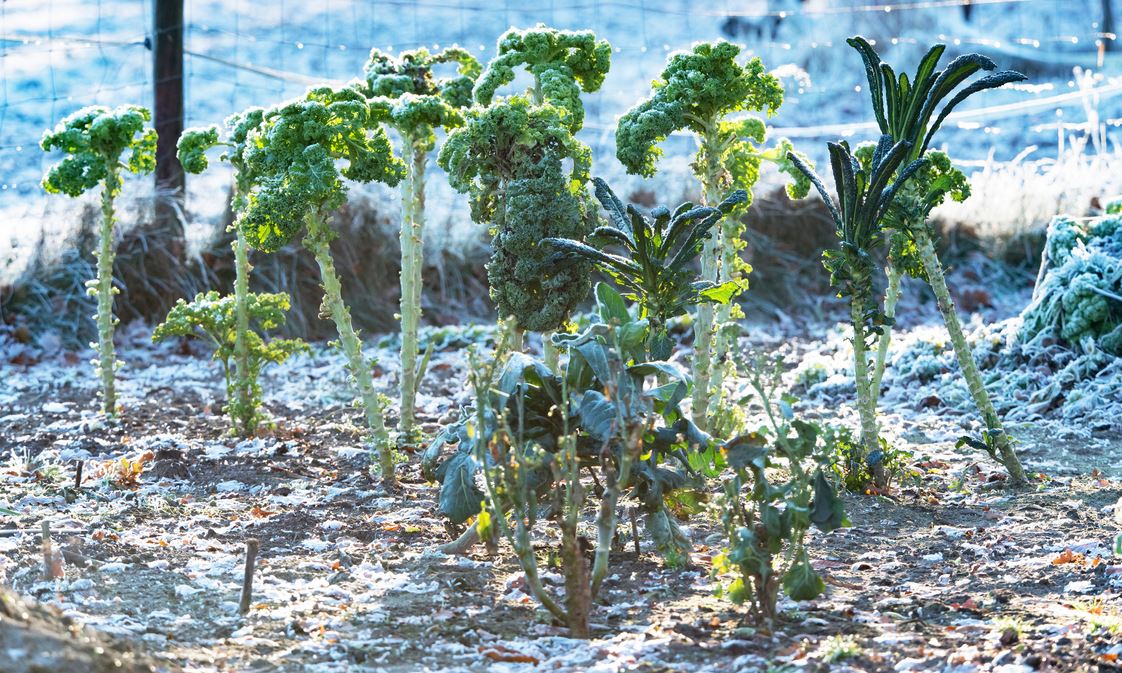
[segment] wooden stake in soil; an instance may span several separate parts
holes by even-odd
[[[243,584],[239,609],[239,614],[245,615],[249,610],[252,594],[252,589],[253,577],[256,559],[259,548],[259,542],[256,538],[251,538],[246,541],[246,557]]]
[[[84,461],[78,459],[76,469],[76,473],[74,487],[76,491],[81,488]]]
[[[41,522],[42,551],[44,578],[50,580],[61,578],[63,574],[61,563],[61,557],[55,554],[51,540],[51,533],[49,523],[46,519]]]

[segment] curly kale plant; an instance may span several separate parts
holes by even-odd
[[[819,177],[798,157],[792,154],[790,158],[798,169],[804,172],[819,191],[835,223],[839,246],[824,253],[824,263],[840,296],[848,299],[853,330],[854,371],[861,428],[861,438],[867,459],[881,450],[876,418],[875,400],[868,356],[871,342],[884,328],[886,319],[874,297],[875,251],[884,244],[887,232],[884,226],[884,218],[902,187],[927,162],[922,158],[903,164],[911,148],[907,142],[893,142],[890,136],[883,134],[866,167],[851,153],[847,143],[828,143],[838,200],[836,204]]]
[[[574,259],[588,259],[624,290],[624,298],[636,302],[649,323],[650,353],[655,360],[668,360],[673,346],[666,328],[670,320],[686,313],[689,307],[704,302],[726,304],[742,290],[741,285],[733,280],[720,284],[698,279],[693,264],[720,218],[748,199],[745,190],[737,190],[715,207],[695,206],[691,203],[683,203],[672,213],[664,207],[655,208],[648,218],[632,205],[625,206],[602,179],[594,178],[595,194],[608,214],[612,224],[596,228],[585,242],[555,238],[545,239],[560,251],[565,264]],[[611,253],[610,249],[619,249],[621,254]]]
[[[233,355],[235,370],[232,388],[229,392],[227,408],[237,430],[242,436],[249,437],[255,434],[260,416],[258,408],[260,396],[255,374],[261,369],[250,361],[253,357],[250,332],[250,304],[254,300],[249,291],[249,274],[252,268],[249,262],[249,247],[242,229],[237,226],[236,220],[243,212],[254,183],[252,172],[245,165],[244,157],[248,133],[262,123],[264,110],[260,108],[252,108],[231,116],[225,122],[227,131],[226,138],[221,140],[219,129],[215,126],[186,129],[178,140],[178,157],[186,172],[197,174],[207,170],[210,164],[205,152],[219,146],[225,148],[219,159],[229,163],[234,169],[234,185],[231,205],[236,218],[231,227],[236,235],[232,245],[235,256],[234,316],[234,340]]]
[[[585,185],[591,160],[590,149],[573,136],[582,127],[584,114],[580,93],[598,90],[610,65],[610,46],[589,32],[560,31],[539,25],[531,30],[510,30],[500,38],[496,57],[489,63],[476,85],[473,96],[480,107],[473,110],[466,126],[451,133],[441,150],[438,163],[448,172],[452,187],[471,196],[473,220],[491,225],[493,256],[487,268],[491,292],[501,318],[513,318],[520,330],[551,332],[564,325],[573,309],[589,292],[588,265],[575,265],[557,272],[550,263],[551,250],[541,245],[543,238],[554,237],[581,239],[589,231],[593,217]],[[496,100],[497,89],[512,82],[520,65],[533,77],[527,92]],[[546,337],[546,361],[556,369],[557,353]],[[572,162],[572,168],[566,175],[563,162]]]
[[[720,449],[733,475],[725,482],[722,496],[717,502],[717,510],[727,538],[727,547],[714,558],[713,573],[719,578],[732,578],[721,584],[720,593],[736,603],[749,603],[755,621],[769,630],[777,617],[776,608],[780,587],[793,600],[810,600],[824,592],[824,581],[811,566],[806,547],[806,534],[812,525],[827,533],[847,524],[842,505],[833,484],[825,477],[830,465],[821,428],[793,417],[790,398],[775,399],[781,380],[781,363],[762,356],[744,364],[750,387],[764,409],[768,423],[757,430],[728,441]],[[806,469],[808,461],[818,466],[813,472]],[[780,568],[780,555],[786,560]]]
[[[303,235],[302,244],[313,254],[319,266],[324,292],[321,314],[332,319],[337,327],[340,344],[360,393],[368,426],[372,433],[383,480],[388,486],[394,483],[392,447],[383,416],[382,403],[374,388],[370,364],[363,358],[362,345],[341,295],[341,287],[329,246],[335,235],[328,221],[331,212],[345,203],[347,190],[343,178],[361,182],[379,181],[395,187],[404,177],[405,166],[392,152],[390,141],[379,120],[378,112],[358,90],[323,88],[313,89],[304,97],[264,111],[261,124],[249,133],[243,159],[255,182],[238,223],[250,246],[263,252],[273,252]]]
[[[738,116],[742,113],[765,111],[770,116],[783,102],[783,89],[778,79],[767,73],[758,57],[739,64],[740,46],[724,41],[696,44],[691,51],[672,54],[660,78],[654,82],[652,95],[628,111],[617,123],[617,157],[630,173],[648,176],[655,174],[657,161],[663,152],[659,144],[675,131],[688,130],[697,136],[698,150],[692,167],[701,184],[706,205],[715,205],[732,189],[750,190],[758,178],[762,161],[772,161],[794,178],[787,192],[793,197],[805,197],[810,185],[787,159],[792,150],[790,142],[782,138],[773,148],[763,149],[766,128],[762,119]],[[716,318],[712,304],[699,305],[695,333],[693,420],[704,425],[719,405],[730,335],[724,328],[733,316],[731,304],[719,307]],[[743,226],[739,216],[750,203],[750,198],[718,227],[717,234],[707,241],[701,257],[702,278],[714,283],[737,282],[746,287],[749,267],[741,258]]]
[[[535,28],[522,30],[512,28],[499,38],[498,55],[490,61],[474,89],[475,101],[482,106],[491,105],[498,89],[513,82],[516,76],[516,68],[523,66],[533,78],[533,84],[526,93],[536,106],[547,102],[564,112],[564,123],[574,134],[583,127],[584,113],[581,92],[592,93],[600,88],[610,67],[611,47],[606,40],[597,40],[591,31],[571,31],[557,30],[538,24]]]
[[[590,286],[588,265],[576,265],[556,272],[549,263],[553,250],[540,244],[547,237],[583,238],[588,233],[590,216],[585,189],[591,158],[589,148],[575,139],[564,122],[564,111],[551,105],[534,105],[523,96],[515,96],[474,113],[465,127],[451,132],[441,149],[438,162],[447,171],[452,188],[469,194],[473,220],[491,225],[493,253],[487,270],[492,296],[501,317],[513,317],[519,328],[545,332],[561,327],[577,304],[586,297]],[[569,159],[572,169],[565,173],[562,163]]]
[[[121,365],[116,358],[113,340],[116,319],[113,314],[113,297],[118,291],[113,285],[114,240],[113,227],[115,221],[114,200],[122,188],[121,170],[136,174],[153,172],[155,165],[156,131],[144,127],[151,117],[147,108],[127,104],[113,109],[100,106],[85,107],[63,119],[53,130],[44,133],[40,144],[43,151],[59,150],[68,155],[49,169],[41,183],[47,192],[77,197],[95,187],[101,185],[101,218],[97,256],[97,278],[87,283],[89,295],[97,297],[98,357],[93,363],[101,383],[102,412],[111,416],[116,415],[115,373]]]
[[[296,339],[266,339],[264,334],[283,325],[289,305],[288,294],[247,294],[245,306],[239,306],[237,297],[221,296],[216,290],[197,295],[190,304],[180,298],[168,314],[167,319],[154,330],[152,340],[158,341],[174,337],[193,337],[205,340],[214,348],[213,359],[221,363],[226,386],[227,402],[225,409],[240,432],[247,427],[256,428],[260,420],[261,388],[256,380],[263,366],[270,363],[280,364],[294,353],[308,351],[306,344]],[[246,368],[231,372],[231,359],[240,358],[239,348],[244,349]],[[240,330],[241,309],[255,329]],[[243,381],[249,381],[249,399],[246,403],[241,398]],[[242,404],[247,404],[254,415],[247,419]]]
[[[430,152],[435,148],[437,128],[453,129],[466,123],[461,109],[470,106],[472,87],[481,70],[478,61],[463,49],[451,48],[434,54],[424,49],[403,52],[397,59],[374,48],[365,67],[366,81],[363,91],[371,100],[371,105],[401,137],[407,174],[401,184],[402,220],[400,231],[401,265],[400,288],[401,341],[400,360],[400,440],[413,441],[415,432],[415,406],[417,389],[423,372],[418,369],[418,331],[421,315],[421,302],[425,197],[425,176]],[[445,63],[458,63],[458,75],[444,80],[435,76],[433,69]]]
[[[1024,471],[985,387],[982,377],[963,332],[934,243],[934,232],[926,220],[931,210],[948,195],[961,200],[967,196],[965,176],[951,166],[947,157],[937,157],[930,162],[932,167],[914,180],[901,196],[900,207],[889,214],[890,226],[902,240],[893,250],[889,263],[890,288],[885,302],[894,306],[898,291],[892,287],[892,274],[899,276],[904,267],[919,270],[934,292],[969,391],[987,426],[982,441],[964,438],[963,442],[981,448],[1006,468],[1012,485],[1026,483]],[[868,41],[858,36],[846,41],[861,54],[864,62],[875,116],[881,133],[910,146],[908,162],[923,157],[940,126],[957,105],[976,93],[1026,79],[1023,74],[1013,71],[992,72],[967,83],[978,71],[995,71],[996,63],[981,54],[966,54],[955,59],[943,70],[935,70],[946,46],[934,45],[922,59],[912,80],[904,73],[897,74],[888,64],[884,63]],[[889,335],[885,333],[880,349],[887,352]],[[875,378],[879,387],[879,372]]]

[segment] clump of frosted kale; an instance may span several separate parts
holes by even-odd
[[[590,290],[590,265],[582,263],[558,270],[552,260],[554,249],[540,244],[547,237],[582,239],[590,231],[594,216],[585,187],[591,160],[589,148],[572,136],[564,122],[565,114],[552,104],[534,105],[525,97],[515,94],[500,104],[477,110],[466,126],[451,133],[441,148],[438,161],[447,172],[452,188],[469,194],[473,221],[490,223],[494,252],[487,270],[492,297],[501,316],[513,316],[522,330],[543,331],[559,328]],[[564,163],[572,164],[569,171],[563,171]]]
[[[1122,214],[1115,213],[1090,220],[1079,220],[1064,216],[1057,217],[1049,224],[1042,264],[1043,271],[1031,303],[1022,313],[1022,326],[1018,336],[1022,342],[1033,342],[1049,337],[1058,338],[1084,353],[1099,349],[1114,355],[1122,355]]]

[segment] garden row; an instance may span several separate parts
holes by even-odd
[[[209,340],[226,376],[228,413],[235,433],[252,437],[262,420],[259,370],[307,347],[302,342],[268,336],[286,320],[287,295],[250,293],[250,249],[266,255],[298,241],[318,263],[323,290],[322,314],[334,321],[365,415],[382,482],[393,488],[395,448],[421,442],[414,406],[429,354],[419,348],[426,175],[442,129],[446,134],[436,158],[453,188],[469,195],[472,220],[487,226],[493,237],[488,279],[500,321],[493,353],[468,352],[475,406],[431,440],[422,460],[424,474],[442,482],[440,509],[456,524],[472,522],[454,548],[502,535],[511,545],[539,602],[578,634],[587,634],[591,603],[607,574],[620,497],[636,499],[657,548],[669,559],[683,558],[690,544],[667,509],[715,478],[724,482],[718,508],[728,541],[714,568],[729,579],[727,593],[765,623],[773,621],[780,588],[794,599],[812,598],[824,589],[804,546],[810,527],[829,531],[845,523],[837,488],[883,492],[899,469],[898,455],[879,434],[876,411],[903,275],[921,277],[931,286],[986,432],[960,440],[1004,465],[1011,485],[1025,484],[1026,476],[990,400],[953,305],[927,217],[945,198],[966,199],[970,185],[946,154],[929,147],[950,110],[974,93],[1024,79],[973,53],[938,68],[944,47],[932,47],[911,78],[882,62],[869,41],[851,38],[867,72],[880,139],[851,149],[846,142],[828,144],[837,199],[786,138],[768,145],[763,118],[780,108],[784,94],[780,81],[732,42],[703,43],[671,56],[650,95],[618,119],[616,155],[630,174],[653,176],[667,135],[684,131],[698,140],[693,166],[704,202],[640,212],[591,175],[591,150],[576,137],[584,122],[583,95],[598,91],[609,71],[611,47],[591,34],[539,27],[506,32],[486,68],[464,49],[404,52],[396,57],[373,50],[363,77],[344,87],[321,87],[275,107],[246,109],[219,126],[187,130],[179,140],[179,158],[188,172],[207,171],[212,147],[232,167],[236,276],[232,296],[213,291],[177,303],[152,338],[195,336]],[[835,222],[839,244],[824,255],[831,281],[849,304],[860,429],[855,436],[795,419],[790,398],[778,394],[779,365],[770,355],[741,352],[736,297],[748,288],[743,217],[764,164],[790,175],[789,195],[799,199],[816,187]],[[332,259],[332,213],[347,202],[347,181],[380,183],[401,188],[401,347],[397,436],[386,423],[387,400],[377,392]],[[75,196],[101,186],[102,216],[96,278],[88,284],[98,300],[97,366],[104,414],[116,415],[113,295],[113,204],[124,174],[152,171],[156,137],[145,108],[81,109],[43,137],[42,148],[67,154],[43,179],[46,190]],[[540,581],[532,540],[538,519],[558,522],[566,591],[559,597]],[[745,375],[767,414],[767,426],[753,429],[726,382]],[[692,372],[671,361],[676,346],[668,327],[684,319],[693,326]],[[588,503],[595,503],[595,546],[588,564],[578,529]],[[526,332],[542,334],[542,359],[525,353]],[[523,70],[531,85],[524,91],[506,93]],[[591,316],[575,313],[592,293],[596,304]],[[880,268],[886,275],[883,303],[879,298]],[[592,286],[596,270],[611,281]]]

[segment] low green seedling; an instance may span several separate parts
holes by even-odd
[[[220,363],[224,375],[227,401],[224,410],[230,417],[235,432],[243,420],[248,418],[255,429],[262,418],[260,411],[262,392],[258,379],[262,368],[268,364],[279,364],[295,353],[308,352],[308,346],[299,339],[269,339],[267,333],[282,326],[289,308],[288,294],[247,294],[246,306],[249,327],[244,334],[246,353],[246,370],[236,372],[233,362],[237,354],[237,302],[234,296],[220,296],[217,290],[198,294],[191,303],[179,299],[163,323],[156,327],[152,336],[153,342],[178,337],[189,337],[201,339],[214,349],[212,359]],[[249,382],[247,399],[240,394],[239,381],[243,377]]]

